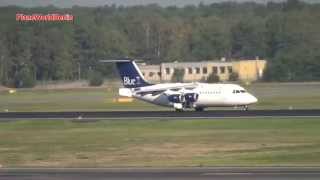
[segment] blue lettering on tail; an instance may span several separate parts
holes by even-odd
[[[127,60],[129,61],[122,61],[116,62],[116,65],[120,75],[123,82],[124,87],[129,88],[134,88],[153,85],[145,81],[143,76],[135,62],[131,60]]]

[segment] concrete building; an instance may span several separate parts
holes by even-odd
[[[246,60],[234,61],[232,66],[235,72],[238,73],[239,77],[239,80],[246,81],[255,81],[262,78],[266,67],[266,63],[268,63],[264,60],[260,60],[259,59],[255,60]]]
[[[262,78],[266,65],[266,61],[258,59],[254,60],[242,60],[226,61],[223,59],[220,61],[214,61],[192,62],[184,62],[162,63],[159,65],[154,65],[138,64],[145,78],[150,81],[155,82],[168,82],[171,80],[175,70],[178,69],[184,69],[184,81],[187,82],[199,81],[207,78],[212,73],[218,75],[221,81],[228,81],[230,76],[233,72],[238,74],[239,80],[244,81],[255,81]]]
[[[160,82],[161,80],[161,74],[160,65],[151,65],[139,64],[139,68],[140,68],[143,74],[143,75],[147,80],[155,82]]]

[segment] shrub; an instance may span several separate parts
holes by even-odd
[[[36,82],[34,73],[29,69],[30,68],[25,67],[18,72],[11,83],[12,83],[14,87],[19,88],[31,88],[35,86]]]
[[[204,75],[200,80],[199,82],[205,83],[206,81],[207,83],[207,79]]]
[[[239,80],[239,76],[238,73],[232,72],[229,76],[229,81],[238,81]]]
[[[92,86],[100,86],[102,85],[104,81],[102,73],[95,71],[93,71],[89,73],[89,85]]]
[[[215,83],[220,82],[220,79],[218,75],[214,73],[212,73],[208,76],[207,81],[207,83]]]

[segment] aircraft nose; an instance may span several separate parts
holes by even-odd
[[[257,103],[258,101],[258,99],[254,96],[250,94],[250,104]]]

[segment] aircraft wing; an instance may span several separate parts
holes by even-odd
[[[161,84],[148,87],[142,88],[138,88],[134,90],[134,93],[139,94],[159,94],[164,92],[168,90],[174,91],[178,91],[183,88],[186,89],[190,88],[191,89],[196,87],[198,85],[195,83],[190,83],[186,84],[179,83],[175,84]]]

